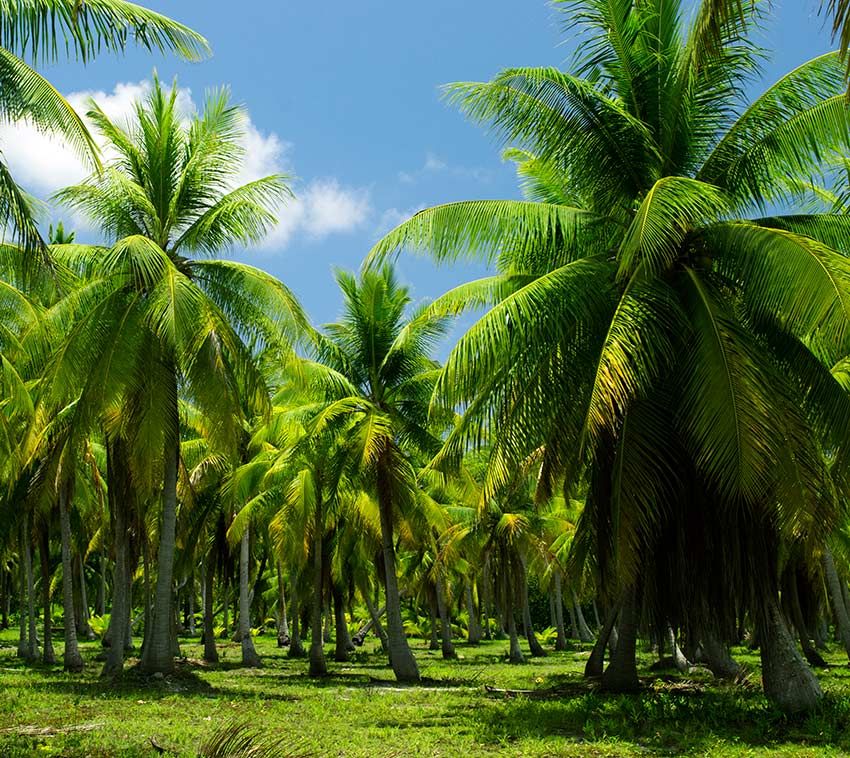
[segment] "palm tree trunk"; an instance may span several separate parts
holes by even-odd
[[[176,539],[177,481],[179,450],[179,421],[177,417],[176,378],[173,387],[174,396],[170,422],[166,431],[162,504],[163,508],[157,559],[157,578],[154,601],[153,617],[150,631],[146,628],[144,649],[140,665],[141,670],[150,673],[170,673],[174,670],[172,605],[173,591],[173,574]]]
[[[106,590],[106,557],[102,551],[99,557],[99,577],[98,590],[96,598],[96,614],[102,618],[105,614]]]
[[[601,627],[597,638],[585,667],[584,674],[585,678],[600,678],[603,676],[605,651],[608,645],[618,614],[617,608],[611,608],[606,615],[605,622]]]
[[[435,588],[438,612],[440,618],[441,634],[441,643],[442,657],[445,659],[453,659],[457,658],[452,639],[451,624],[451,620],[447,611],[442,580],[438,572]]]
[[[812,667],[826,668],[827,664],[817,651],[813,645],[803,616],[799,600],[799,593],[796,571],[790,570],[787,573],[786,584],[787,592],[783,593],[783,598],[786,602],[793,628],[796,630],[805,658]]]
[[[129,597],[130,573],[129,540],[128,531],[132,487],[129,476],[129,463],[124,441],[117,439],[107,439],[107,473],[109,506],[114,548],[113,587],[110,622],[111,643],[101,676],[118,676],[123,671],[124,643],[128,631],[130,606]]]
[[[675,668],[681,673],[686,673],[691,665],[683,653],[677,642],[674,630],[668,622],[666,629],[666,633],[667,643],[671,649],[671,655]]]
[[[251,635],[249,581],[250,538],[248,525],[246,525],[241,538],[240,550],[239,599],[239,631],[241,640],[242,662],[243,666],[255,668],[261,667],[262,663],[255,649]]]
[[[27,660],[28,654],[27,630],[28,628],[28,609],[26,572],[24,555],[27,538],[26,523],[26,518],[20,529],[20,543],[18,572],[19,576],[19,635],[17,649],[17,657]]]
[[[401,682],[418,682],[420,678],[419,670],[406,638],[402,619],[393,536],[392,490],[387,469],[386,452],[378,465],[378,503],[380,515],[382,552],[384,561],[385,587],[387,614],[387,630],[389,645],[389,660],[397,680]]]
[[[278,647],[283,647],[289,644],[289,639],[290,635],[288,622],[284,580],[283,577],[283,570],[280,562],[277,562],[278,603],[278,618],[277,641]]]
[[[367,592],[363,592],[363,596],[370,616],[372,627],[379,638],[383,652],[387,653],[389,649],[389,645],[387,636],[380,621],[380,616],[386,611],[385,607],[378,611],[372,601],[369,597]]]
[[[27,587],[28,628],[27,641],[27,659],[33,661],[38,659],[37,615],[36,609],[34,575],[32,559],[31,527],[32,523],[30,518],[27,530],[27,537],[24,556]]]
[[[575,606],[571,601],[568,606],[568,610],[570,618],[570,638],[578,640],[579,636],[578,628],[575,611]]]
[[[823,694],[817,679],[800,654],[788,629],[783,618],[776,598],[771,593],[765,600],[765,607],[758,617],[758,631],[762,669],[762,679],[764,691],[767,698],[781,709],[789,713],[807,712],[813,709],[821,699]]]
[[[143,579],[142,597],[143,605],[143,620],[144,636],[142,642],[142,653],[144,653],[145,644],[150,640],[149,632],[152,627],[152,610],[151,583],[150,578],[151,574],[150,545],[147,534],[141,535],[142,543],[142,557]]]
[[[80,622],[81,626],[81,633],[88,640],[92,642],[96,637],[89,622],[90,617],[88,604],[84,565],[81,554],[77,553],[77,567],[80,578],[80,588],[81,610],[82,617]]]
[[[837,631],[846,653],[850,659],[850,614],[845,604],[841,586],[841,581],[838,575],[832,555],[828,547],[823,554],[822,560],[829,598],[835,620]]]
[[[578,638],[583,643],[588,643],[593,642],[593,635],[586,622],[581,606],[574,592],[571,593],[577,625]]]
[[[626,591],[619,615],[618,634],[618,640],[608,666],[602,676],[602,689],[611,692],[632,692],[639,689],[639,681],[636,668],[636,644],[639,615],[637,605],[637,595],[636,590],[633,586]]]
[[[49,546],[49,528],[46,521],[39,531],[39,549],[42,591],[43,617],[43,636],[44,640],[42,658],[42,662],[48,665],[55,665],[55,654],[52,639],[52,621],[50,587]]]
[[[294,573],[291,578],[290,606],[292,622],[291,627],[291,636],[289,648],[287,655],[291,658],[297,658],[304,657],[305,652],[303,646],[301,635],[301,628],[300,617],[301,605],[298,598],[298,577]]]
[[[83,661],[78,648],[76,626],[74,612],[74,599],[71,548],[71,532],[69,508],[69,500],[72,484],[68,482],[61,485],[58,492],[61,538],[64,625],[63,623],[65,648],[63,658],[64,669],[71,672],[80,672],[83,668]]]
[[[525,570],[525,562],[523,559],[522,604],[523,622],[526,638],[527,639],[532,657],[544,657],[548,654],[543,648],[539,642],[534,631],[530,611],[527,574]]]
[[[324,544],[323,544],[324,520],[321,501],[316,504],[313,544],[313,604],[311,614],[311,645],[309,653],[309,676],[323,676],[327,674],[327,665],[324,652],[323,617],[324,600],[323,595],[324,574],[323,559]]]
[[[471,645],[478,645],[481,640],[481,627],[479,623],[477,610],[474,601],[472,587],[472,580],[470,579],[466,582],[465,591],[465,599],[467,608],[468,620],[468,643]]]
[[[335,645],[334,660],[338,662],[348,662],[350,650],[348,646],[350,642],[345,614],[342,592],[336,584],[332,582],[331,586],[335,629]]]
[[[217,663],[219,658],[215,641],[214,616],[214,595],[215,561],[208,554],[204,568],[203,627],[204,645],[203,660],[210,663]]]
[[[429,591],[428,601],[430,622],[429,629],[429,650],[434,651],[438,650],[440,646],[438,628],[438,621],[439,613],[437,607],[436,598],[434,593]]]
[[[196,635],[195,612],[195,583],[194,570],[190,575],[188,580],[187,587],[188,596],[187,599],[187,611],[188,615],[187,624],[187,630],[189,635],[193,637]]]
[[[728,646],[724,643],[710,630],[704,630],[701,636],[702,648],[708,667],[717,679],[736,679],[741,672],[741,668],[730,655]]]
[[[566,639],[566,634],[563,611],[563,603],[562,580],[560,572],[556,571],[554,575],[552,597],[555,613],[556,640],[555,645],[555,650],[560,651],[565,650],[567,646]]]

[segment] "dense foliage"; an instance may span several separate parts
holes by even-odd
[[[239,184],[245,116],[223,90],[210,94],[199,113],[180,113],[175,87],[155,83],[127,125],[115,123],[93,102],[87,117],[112,157],[104,166],[83,120],[18,55],[55,58],[58,34],[81,57],[125,46],[129,29],[139,43],[193,57],[206,51],[204,40],[178,24],[119,0],[90,3],[0,3],[0,65],[6,117],[31,119],[91,156],[92,176],[55,197],[101,230],[102,245],[81,245],[60,225],[43,241],[29,201],[0,164],[0,214],[16,235],[0,257],[0,622],[18,616],[20,657],[54,663],[53,618],[61,605],[64,668],[78,674],[84,667],[77,636],[102,639],[105,680],[117,686],[129,656],[144,674],[171,674],[187,637],[202,638],[204,660],[218,662],[217,639],[237,640],[245,667],[263,666],[253,637],[272,628],[292,658],[308,656],[311,677],[328,675],[325,643],[334,639],[334,661],[344,662],[374,633],[398,681],[421,681],[412,639],[423,637],[449,661],[457,656],[454,640],[508,639],[511,664],[566,648],[570,637],[592,646],[584,675],[611,692],[639,690],[637,640],[645,638],[662,663],[686,671],[700,664],[719,680],[738,680],[743,670],[730,652],[745,644],[759,653],[764,694],[784,712],[812,711],[824,695],[815,674],[831,636],[850,654],[850,546],[846,505],[850,494],[850,181],[847,169],[850,129],[845,65],[838,52],[810,60],[751,99],[762,53],[753,40],[760,10],[706,0],[688,21],[686,3],[649,0],[558,0],[554,7],[584,43],[569,70],[511,67],[487,82],[449,84],[445,97],[501,140],[516,168],[525,199],[458,202],[423,210],[377,243],[359,274],[336,273],[344,305],[338,322],[315,328],[285,285],[261,270],[219,256],[262,240],[291,196],[285,175]],[[414,310],[388,259],[403,250],[425,252],[439,261],[483,258],[495,271]],[[482,308],[485,314],[458,341],[443,367],[432,356],[452,316]],[[251,737],[236,727],[207,744],[212,752]]]

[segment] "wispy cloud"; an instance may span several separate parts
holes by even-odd
[[[491,170],[484,168],[453,165],[433,152],[427,152],[421,166],[417,169],[398,172],[398,180],[405,184],[415,184],[430,177],[441,175],[471,179],[477,182],[486,183],[492,181],[493,175]]]
[[[381,215],[374,233],[375,238],[380,238],[399,225],[426,207],[425,205],[418,205],[403,209],[393,207],[386,209]]]

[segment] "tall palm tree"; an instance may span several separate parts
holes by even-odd
[[[769,207],[798,208],[812,196],[812,180],[850,135],[842,67],[837,54],[822,55],[786,75],[752,103],[744,99],[745,85],[757,71],[758,50],[749,39],[754,10],[723,26],[718,40],[705,22],[716,3],[705,0],[688,30],[683,27],[684,3],[580,0],[566,4],[584,41],[571,74],[552,68],[513,68],[489,82],[453,84],[446,91],[469,117],[488,126],[510,144],[528,200],[458,202],[423,211],[388,234],[371,253],[378,260],[401,248],[424,249],[441,261],[472,254],[495,263],[500,273],[450,292],[432,306],[432,316],[490,304],[494,307],[459,341],[437,383],[437,396],[448,406],[468,409],[437,460],[449,465],[488,431],[494,436],[484,494],[493,494],[532,453],[540,453],[539,495],[591,481],[584,520],[591,528],[607,593],[619,599],[623,629],[637,630],[642,536],[694,486],[709,491],[733,513],[760,513],[759,521],[818,542],[830,520],[822,449],[843,449],[849,406],[827,369],[850,349],[850,265],[847,261],[850,217],[827,213],[767,215]],[[753,524],[740,537],[736,555],[761,577],[753,608],[762,639],[766,693],[789,710],[812,707],[821,691],[797,655],[779,613],[775,539],[751,539]],[[609,686],[630,688],[636,685],[633,659],[619,677],[613,661]],[[831,470],[843,487],[846,467],[843,452]],[[801,685],[791,692],[783,685],[792,677]],[[671,464],[680,452],[688,467]],[[634,646],[622,643],[621,659]]]
[[[226,90],[210,93],[200,114],[186,118],[177,111],[177,84],[169,92],[156,80],[146,100],[137,104],[130,124],[116,124],[94,103],[88,116],[118,157],[103,172],[58,193],[57,199],[87,215],[111,242],[111,247],[56,246],[56,257],[84,279],[83,285],[63,299],[49,315],[48,322],[66,325],[66,337],[50,361],[45,383],[57,394],[81,387],[73,422],[82,426],[102,420],[111,440],[120,440],[125,453],[112,459],[128,470],[124,477],[139,497],[162,499],[153,623],[147,632],[141,666],[149,671],[169,671],[173,665],[171,611],[180,428],[177,395],[190,399],[207,418],[211,435],[222,449],[236,450],[243,428],[243,407],[260,414],[268,405],[268,392],[248,345],[290,338],[304,321],[300,307],[285,285],[250,265],[210,258],[235,244],[247,245],[260,240],[275,220],[275,209],[290,195],[283,175],[271,175],[238,187],[235,181],[245,151],[241,139],[246,117],[241,109],[230,104]]]
[[[386,598],[386,612],[390,662],[398,681],[418,681],[419,669],[408,644],[402,621],[395,544],[395,525],[404,513],[410,519],[417,511],[419,488],[411,454],[434,453],[440,445],[428,423],[428,406],[437,367],[427,353],[434,340],[443,333],[444,319],[405,314],[410,300],[407,289],[398,283],[389,267],[365,273],[359,278],[344,272],[337,273],[337,281],[343,293],[344,302],[342,319],[313,334],[317,362],[325,367],[322,407],[312,422],[312,434],[341,434],[361,486],[373,495],[378,505]]]
[[[104,51],[122,52],[131,41],[149,50],[171,50],[187,60],[197,60],[210,52],[206,40],[191,29],[162,15],[125,0],[101,0],[83,3],[76,0],[7,0],[0,10],[0,84],[4,93],[0,105],[0,120],[13,121],[27,120],[41,130],[62,136],[69,146],[95,166],[100,165],[96,146],[83,121],[58,91],[27,62],[53,62],[64,56],[74,57],[85,62]],[[22,247],[29,250],[42,249],[44,244],[36,225],[32,200],[15,182],[5,162],[0,161],[0,224],[10,229]]]

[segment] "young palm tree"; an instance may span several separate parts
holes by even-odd
[[[206,41],[194,31],[162,15],[124,0],[101,0],[95,3],[82,3],[75,0],[51,0],[47,3],[28,0],[9,0],[0,11],[0,78],[3,94],[0,116],[5,121],[27,120],[40,129],[61,136],[69,146],[98,167],[99,160],[95,144],[80,117],[52,85],[25,61],[53,62],[63,55],[71,55],[86,62],[105,50],[119,52],[124,51],[131,40],[150,50],[171,50],[187,60],[197,60],[210,52]],[[32,201],[15,182],[4,162],[0,161],[0,224],[10,228],[23,248],[31,250],[44,247],[35,223]]]
[[[528,200],[454,203],[425,210],[387,235],[371,254],[378,260],[403,247],[426,250],[442,261],[470,253],[497,263],[498,275],[460,288],[433,304],[431,315],[495,305],[458,343],[436,386],[444,404],[468,409],[437,460],[450,464],[488,430],[494,437],[484,497],[496,492],[533,452],[541,455],[539,494],[547,497],[556,485],[570,488],[586,475],[592,484],[586,513],[608,594],[619,597],[623,628],[637,630],[642,535],[693,486],[708,490],[732,512],[755,512],[785,534],[818,539],[830,521],[821,483],[826,475],[820,445],[833,449],[846,438],[849,406],[828,370],[850,347],[850,266],[845,258],[850,218],[829,213],[765,216],[767,207],[800,206],[811,194],[811,179],[850,135],[842,66],[836,54],[824,55],[794,70],[753,102],[744,100],[745,83],[757,72],[758,51],[748,38],[755,11],[723,26],[718,40],[705,22],[716,3],[705,0],[687,31],[683,3],[582,0],[565,4],[585,37],[574,73],[532,68],[508,69],[488,83],[463,83],[448,87],[450,100],[511,143]],[[749,540],[746,530],[735,554],[761,578],[753,609],[763,641],[764,675],[765,692],[790,711],[811,707],[821,693],[814,678],[792,654],[778,609],[774,539]],[[637,685],[633,659],[619,677],[613,662],[609,686],[631,688]],[[831,469],[841,488],[846,474],[843,453]],[[675,448],[693,468],[671,465]],[[783,685],[793,677],[800,683],[792,693]]]
[[[125,469],[136,495],[150,498],[161,491],[162,503],[153,622],[146,634],[142,665],[148,671],[169,671],[173,665],[171,610],[180,429],[177,394],[185,395],[208,420],[211,437],[221,449],[235,451],[242,433],[243,407],[257,414],[268,406],[268,393],[247,344],[290,338],[304,321],[299,305],[285,286],[257,268],[209,257],[233,245],[258,242],[275,221],[274,209],[290,195],[283,176],[274,174],[241,186],[234,185],[244,153],[241,140],[245,117],[241,109],[230,105],[226,90],[210,94],[201,113],[188,119],[177,111],[177,85],[167,92],[156,78],[147,100],[138,103],[131,123],[115,124],[94,103],[89,116],[118,156],[105,172],[58,193],[57,199],[89,216],[112,242],[111,248],[54,247],[59,261],[81,274],[85,283],[55,306],[48,319],[53,324],[71,324],[65,340],[50,362],[45,383],[57,394],[69,387],[82,388],[73,416],[81,426],[102,418],[111,439],[120,440],[125,453],[111,460]]]

